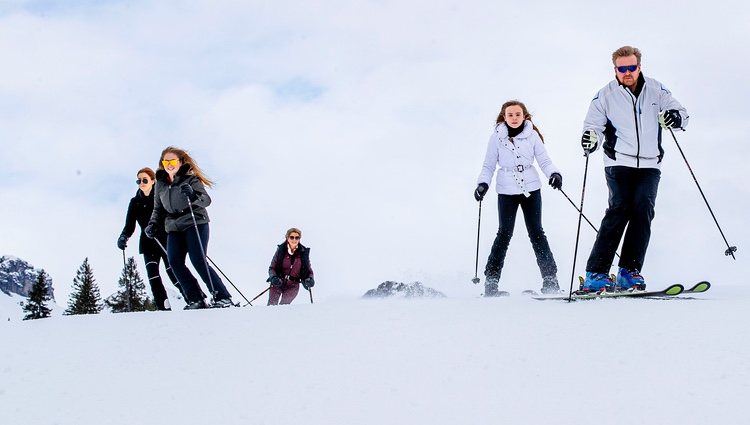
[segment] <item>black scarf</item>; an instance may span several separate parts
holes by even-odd
[[[524,130],[525,124],[525,120],[519,127],[515,128],[510,127],[507,123],[508,122],[504,122],[505,125],[508,130],[508,136],[512,138],[517,136]]]

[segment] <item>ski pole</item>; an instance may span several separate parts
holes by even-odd
[[[168,254],[165,248],[158,239],[158,238],[155,237],[153,240],[156,241],[156,242],[161,249],[164,253],[164,254],[168,256]]]
[[[310,288],[308,289],[309,293],[310,299],[311,304],[313,304],[313,299],[312,288]]]
[[[250,302],[231,280],[208,255],[206,257],[211,263],[224,277],[232,286],[248,303],[248,304],[252,306]]]
[[[575,204],[565,192],[560,187],[560,191],[577,211],[580,213],[583,218],[598,235],[598,230],[591,222],[578,208]],[[619,258],[620,257],[618,253],[616,251],[615,255]]]
[[[734,253],[738,250],[736,246],[730,246],[721,228],[715,215],[712,210],[702,189],[680,145],[677,140],[672,128],[668,128],[669,131],[678,148],[678,149],[686,164],[688,169],[691,174],[706,205],[722,237],[727,247],[728,248],[724,251],[725,256],[732,256],[732,258],[736,260]]]
[[[203,258],[204,263],[208,277],[210,289],[212,296],[212,302],[215,301],[216,293],[213,284],[209,266],[207,260],[207,256],[202,243],[202,238],[201,238],[194,212],[193,207],[192,201],[186,196],[191,214],[199,244]]]
[[[477,275],[478,275],[478,262],[479,248],[480,238],[481,220],[481,216],[482,200],[480,200],[478,210],[478,223],[477,238],[476,247],[475,270],[475,274],[472,280],[473,283],[476,284],[480,282],[480,280]]]
[[[270,286],[265,289],[265,290],[260,293],[250,301],[250,302],[254,301],[270,290],[271,286]]]
[[[575,275],[575,267],[577,258],[577,254],[579,243],[581,224],[582,219],[583,215],[583,210],[585,195],[585,191],[590,152],[587,151],[585,155],[585,166],[582,187],[581,200],[580,204],[577,230],[575,246],[574,251],[574,256],[572,269],[570,283],[570,288],[569,293],[568,302],[572,302],[572,293],[573,283]]]

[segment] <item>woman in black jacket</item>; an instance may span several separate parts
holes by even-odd
[[[220,307],[232,306],[231,296],[215,271],[208,265],[207,254],[209,235],[209,219],[206,208],[211,204],[211,199],[206,190],[206,186],[210,187],[214,184],[202,171],[186,151],[171,146],[164,149],[156,176],[154,209],[145,232],[147,236],[153,238],[166,231],[167,235],[167,253],[174,272],[181,284],[188,303],[185,309],[196,309],[209,307],[205,301],[206,296],[201,289],[199,284],[185,264],[186,256],[190,256],[191,263],[212,294],[213,306]]]
[[[311,250],[300,243],[301,235],[301,229],[292,228],[286,231],[286,241],[278,246],[270,264],[268,282],[270,282],[268,305],[290,304],[298,294],[300,284],[309,291],[314,285],[314,277],[309,256]]]
[[[165,252],[154,239],[149,239],[142,230],[145,229],[152,214],[154,203],[153,189],[155,181],[155,174],[151,168],[145,167],[137,172],[137,183],[139,188],[135,196],[130,200],[127,212],[125,225],[117,242],[118,248],[122,250],[126,248],[128,239],[134,234],[136,221],[141,229],[139,241],[139,253],[143,255],[148,280],[157,310],[171,310],[169,300],[159,272],[159,263],[163,258],[166,269],[167,275],[173,284],[182,291],[178,281],[171,269]],[[162,235],[158,240],[162,246],[166,246],[166,235]]]

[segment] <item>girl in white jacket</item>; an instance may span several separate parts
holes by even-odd
[[[498,195],[499,229],[491,250],[485,269],[485,296],[508,295],[498,290],[498,284],[508,246],[513,233],[518,206],[522,209],[526,226],[543,280],[542,293],[558,293],[557,268],[541,223],[541,182],[533,163],[535,159],[553,189],[562,188],[562,176],[549,157],[544,146],[542,136],[532,122],[531,117],[525,105],[514,99],[503,104],[497,120],[495,129],[490,138],[483,166],[474,195],[477,201],[481,201],[488,190],[493,175],[497,168],[496,189]]]

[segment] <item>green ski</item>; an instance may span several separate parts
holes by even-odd
[[[609,292],[575,293],[571,295],[541,296],[537,296],[531,297],[537,300],[587,300],[594,299],[617,298],[639,298],[662,297],[669,297],[681,294],[685,290],[682,284],[675,284],[661,290],[653,291],[637,291],[639,290],[616,292]],[[702,292],[708,289],[700,290],[699,284],[690,289],[699,289],[695,292]]]

